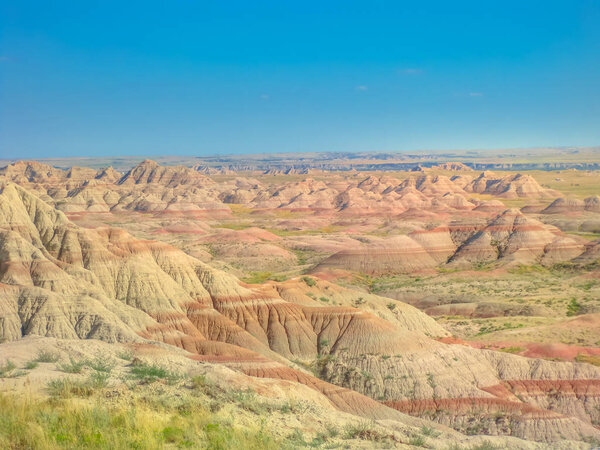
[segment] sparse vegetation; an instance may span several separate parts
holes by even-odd
[[[359,297],[356,299],[354,299],[352,303],[354,307],[357,307],[361,305],[366,303],[366,302],[363,297]]]
[[[125,351],[119,352],[117,355],[118,358],[123,360],[126,361],[132,361],[134,356],[132,351],[126,350]]]
[[[89,397],[94,393],[96,389],[100,389],[106,386],[106,379],[91,376],[84,380],[65,377],[52,380],[46,384],[46,388],[48,392],[52,397],[63,398],[63,399],[73,397]]]
[[[376,442],[381,442],[393,438],[393,436],[385,434],[375,429],[374,424],[368,421],[363,421],[353,424],[349,424],[344,427],[342,438],[347,439],[358,439]]]

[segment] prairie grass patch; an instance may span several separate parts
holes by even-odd
[[[513,353],[511,354],[519,353],[525,350],[523,347],[515,346],[509,346],[511,347],[506,347],[499,349],[499,351],[507,353]]]
[[[585,363],[591,364],[596,366],[600,366],[600,356],[590,355],[578,354],[575,359],[576,362]]]
[[[214,415],[198,404],[192,406],[194,414],[183,414],[176,408],[162,405],[158,406],[137,401],[107,405],[103,398],[91,395],[81,399],[61,398],[40,399],[23,396],[0,394],[0,448],[53,449],[91,448],[104,450],[125,448],[152,449],[165,448],[258,449],[282,449],[282,443],[273,437],[259,425],[240,428],[227,419]]]

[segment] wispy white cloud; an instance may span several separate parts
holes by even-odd
[[[402,75],[418,75],[423,73],[423,70],[418,68],[406,68],[398,70],[398,73]]]
[[[471,97],[482,97],[484,94],[480,92],[470,92],[468,95]]]
[[[366,91],[368,90],[368,86],[363,85],[359,85],[355,87],[356,90],[361,91]]]
[[[261,94],[260,97],[263,100],[269,100],[270,96],[267,94]]]

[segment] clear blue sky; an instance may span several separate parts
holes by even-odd
[[[85,155],[120,155],[248,153],[279,151],[348,151],[524,147],[600,144],[600,0],[440,1],[194,1],[190,0],[152,1],[54,1],[0,0],[0,157],[39,157]]]

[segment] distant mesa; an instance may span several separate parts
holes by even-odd
[[[432,169],[444,170],[449,171],[465,171],[470,172],[474,170],[470,167],[461,162],[447,162],[438,165],[432,166]]]

